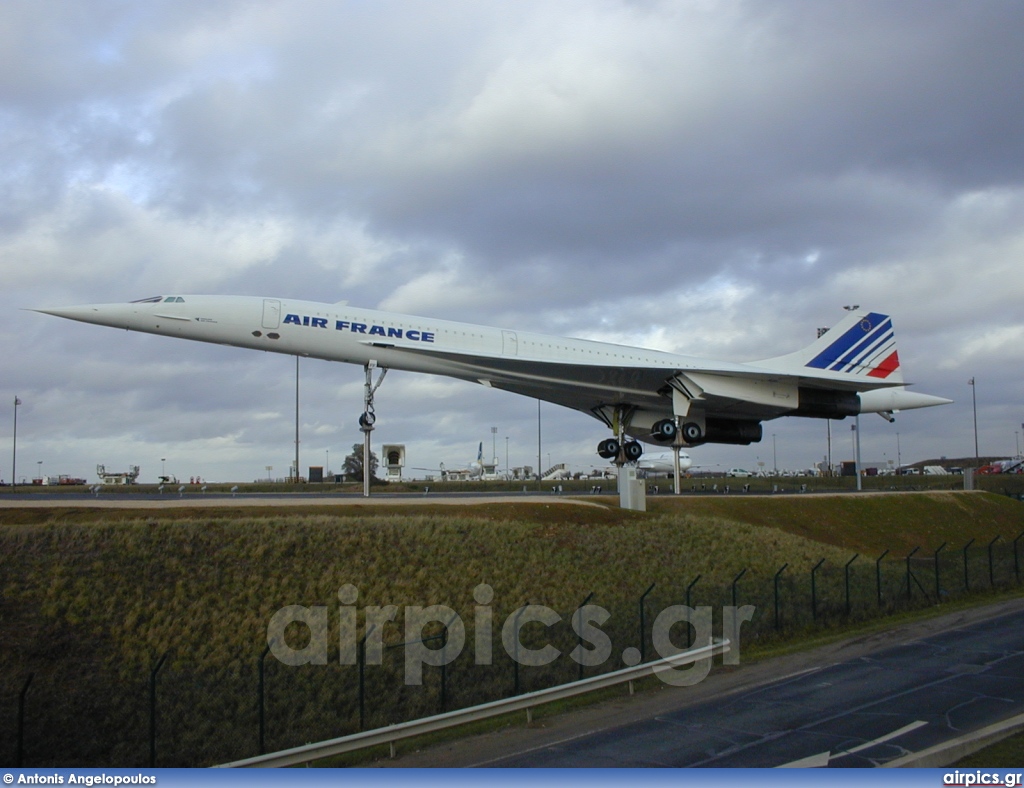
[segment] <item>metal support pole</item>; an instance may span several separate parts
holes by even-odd
[[[150,768],[155,768],[156,764],[156,682],[157,674],[166,660],[169,652],[165,652],[160,658],[151,670],[149,691],[150,697],[150,723],[149,727],[150,741],[150,755],[149,764]]]
[[[881,574],[880,565],[881,562],[890,551],[887,548],[876,560],[876,588],[878,608],[882,608]]]
[[[935,550],[934,557],[935,592],[937,604],[941,602],[940,571],[939,554],[947,545],[947,542],[944,542]]]
[[[639,635],[640,647],[641,663],[646,661],[645,656],[645,608],[644,604],[646,596],[654,589],[656,583],[652,583],[641,596],[639,602]]]
[[[776,572],[773,580],[774,590],[774,625],[777,631],[780,627],[779,596],[779,583],[781,574],[788,566],[788,561]]]
[[[299,385],[300,378],[299,371],[300,356],[296,355],[296,389],[295,412],[295,470],[294,483],[298,484],[300,479],[299,460],[300,434]]]
[[[851,612],[850,595],[850,567],[855,560],[859,557],[859,553],[853,556],[844,566],[845,592],[845,613],[848,618]]]
[[[582,649],[583,649],[582,622],[582,610],[590,601],[594,597],[594,592],[590,592],[577,609],[578,617],[577,622],[578,644],[580,651],[580,660],[578,664],[578,679],[581,680],[584,678],[584,669]]]
[[[995,588],[994,577],[993,547],[997,540],[1002,539],[1001,535],[997,535],[988,545],[988,561],[989,567],[990,587]]]
[[[812,621],[816,621],[816,572],[825,561],[827,559],[823,558],[811,569],[811,591]]]
[[[692,609],[691,600],[691,592],[696,583],[701,579],[702,575],[698,574],[686,588],[686,607]],[[692,633],[695,627],[692,624],[687,627],[687,648],[691,648],[693,638]]]
[[[35,674],[30,672],[19,694],[18,709],[17,753],[16,754],[15,766],[19,768],[23,766],[24,760],[24,723],[26,699],[26,695]]]
[[[914,554],[920,550],[920,545],[908,554],[905,560],[906,568],[906,581],[907,597],[908,601],[912,599],[912,590],[911,581],[912,575],[910,562]]]
[[[968,557],[968,548],[975,542],[975,538],[971,538],[965,545],[963,548],[963,556],[964,576],[965,592],[969,592],[969,580]]]
[[[261,755],[266,752],[265,745],[265,661],[266,657],[270,651],[269,643],[259,658],[258,663],[258,723],[259,727],[258,736],[258,751]]]

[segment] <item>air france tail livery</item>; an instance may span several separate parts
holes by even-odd
[[[874,411],[890,419],[895,411],[946,404],[951,400],[909,391],[905,386],[890,317],[874,312],[852,311],[811,345],[794,353],[751,363],[722,361],[587,340],[559,337],[323,303],[240,296],[170,295],[132,302],[34,310],[52,315],[105,326],[253,349],[363,365],[367,368],[394,369],[449,376],[557,404],[592,415],[613,429],[613,436],[599,443],[598,454],[621,463],[637,462],[644,451],[639,441],[693,447],[707,442],[745,445],[762,440],[761,422],[783,416],[837,419]]]

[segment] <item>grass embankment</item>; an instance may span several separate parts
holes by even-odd
[[[609,664],[591,671],[619,667],[622,648],[638,644],[638,600],[649,585],[647,628],[658,611],[683,601],[686,586],[697,577],[692,603],[717,607],[729,601],[732,582],[741,571],[737,602],[759,606],[749,634],[755,639],[772,639],[809,625],[806,583],[812,566],[826,559],[817,579],[816,622],[843,620],[841,568],[855,552],[863,553],[852,597],[853,616],[876,615],[873,559],[887,548],[886,605],[902,594],[902,557],[919,544],[929,556],[944,540],[957,549],[973,537],[982,546],[998,535],[1006,545],[1024,529],[1024,506],[1003,496],[946,493],[889,497],[655,500],[647,514],[608,509],[533,504],[472,506],[454,514],[449,507],[370,509],[354,506],[296,513],[240,507],[219,511],[0,510],[0,674],[5,709],[0,739],[9,741],[16,698],[28,672],[36,673],[30,696],[36,704],[37,726],[27,739],[38,763],[47,736],[82,737],[81,719],[91,719],[87,741],[59,748],[56,762],[138,765],[145,762],[146,683],[157,657],[170,653],[159,684],[178,704],[162,712],[162,765],[211,763],[255,754],[255,663],[266,644],[267,621],[284,605],[326,606],[330,612],[330,665],[289,668],[267,660],[269,750],[353,731],[358,719],[354,668],[337,664],[339,587],[350,582],[360,590],[356,606],[445,604],[461,615],[467,627],[467,649],[448,669],[449,708],[509,694],[513,667],[500,646],[500,625],[525,602],[547,605],[567,619],[587,594],[613,614],[604,629],[615,644]],[[367,728],[438,710],[438,669],[429,669],[423,688],[402,685],[401,649],[385,650],[384,666],[367,666]],[[473,666],[474,588],[484,582],[494,589],[494,666]],[[576,666],[564,657],[556,665],[520,670],[523,690],[575,678]],[[566,654],[576,642],[568,626],[531,627],[523,640],[554,644]],[[781,635],[775,631],[771,603],[772,576],[787,563]],[[402,642],[401,610],[396,624],[385,627],[385,643]],[[1014,580],[1005,550],[997,570],[1000,583]],[[977,564],[975,588],[988,587],[986,568]],[[291,646],[302,647],[303,628],[296,626]],[[950,567],[943,586],[951,586],[961,570]]]

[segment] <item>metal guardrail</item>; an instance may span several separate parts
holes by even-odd
[[[730,640],[723,639],[706,646],[685,651],[660,660],[641,664],[605,674],[480,705],[351,735],[223,764],[215,768],[250,767],[281,767],[298,765],[383,744],[393,744],[397,741],[486,719],[521,710],[529,710],[537,706],[643,678],[727,653],[730,649]]]

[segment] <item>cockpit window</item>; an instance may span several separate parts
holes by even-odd
[[[152,297],[133,301],[130,303],[157,303],[163,300],[163,296]]]
[[[177,297],[171,296],[163,299],[165,303],[184,303],[184,299],[181,297]]]

